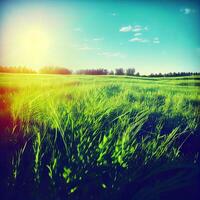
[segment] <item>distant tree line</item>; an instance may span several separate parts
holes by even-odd
[[[86,69],[77,71],[76,74],[94,75],[120,75],[135,76],[133,75],[139,76],[139,75],[138,71],[137,73],[135,73],[135,69],[133,68],[129,68],[125,70],[126,69],[120,68],[115,69],[115,71],[111,70],[110,71],[106,69],[102,68],[98,69]]]
[[[32,69],[33,68],[23,67],[8,67],[0,66],[0,72],[9,73],[32,73],[51,74],[63,74],[67,75],[72,74],[72,71],[66,68],[56,67],[50,67],[52,66],[44,67],[40,68],[40,69],[38,72]],[[75,74],[95,75],[120,75],[135,76],[133,75],[139,76],[139,73],[135,73],[135,69],[134,68],[130,68],[126,69],[120,68],[115,69],[115,71],[112,70],[108,70],[103,68],[98,68],[100,69],[85,69],[76,71]]]
[[[37,72],[32,69],[27,67],[10,67],[0,66],[0,72],[3,73],[35,73]]]
[[[3,73],[33,73],[50,74],[70,74],[73,72],[65,68],[55,67],[42,67],[38,72],[35,70],[31,68],[25,67],[8,67],[0,66],[0,72]]]
[[[72,74],[72,71],[66,68],[54,67],[44,67],[40,69],[39,72],[39,73],[44,74],[60,74],[67,75]]]
[[[109,73],[107,69],[86,69],[82,70],[79,70],[75,73],[78,74],[93,75],[107,75]]]
[[[140,76],[139,72],[136,73],[134,72],[136,72],[135,69],[136,68],[129,68],[125,70],[126,69],[121,68],[117,68],[116,70],[115,68],[115,75],[119,75],[134,76]]]
[[[33,70],[32,68],[24,67],[10,67],[0,66],[0,73],[32,73],[51,74],[56,74],[69,75],[73,73],[72,71],[66,68],[62,67],[54,67],[50,66],[46,67],[42,67],[39,71]],[[95,69],[85,69],[74,72],[75,74],[94,75],[113,75],[136,76],[140,76],[139,72],[136,73],[135,68],[131,67],[133,68],[123,69],[125,68],[117,68],[114,70],[108,70],[103,68]],[[200,75],[200,72],[171,72],[169,73],[163,73],[165,74],[159,73],[152,73],[149,75],[144,75],[142,76],[149,77],[174,77],[183,76]]]
[[[169,73],[163,73],[165,74],[159,73],[154,73],[156,74],[152,73],[148,76],[150,77],[174,77],[185,76],[200,75],[200,72],[171,72]]]

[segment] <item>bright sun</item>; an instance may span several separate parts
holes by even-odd
[[[23,66],[32,67],[36,69],[47,62],[50,46],[50,37],[46,28],[42,26],[33,25],[29,26],[30,25],[25,25],[20,27],[13,26],[12,27],[7,29],[6,34],[5,32],[3,40],[4,52],[3,50],[5,60],[10,63],[19,63]]]
[[[23,37],[22,35],[22,40],[20,42],[22,47],[25,47],[27,51],[33,55],[37,55],[41,53],[43,51],[47,49],[49,45],[48,42],[47,34],[43,31],[39,29],[31,29],[24,33]]]
[[[25,63],[28,63],[34,66],[36,66],[44,60],[46,56],[49,46],[49,42],[48,35],[42,28],[32,27],[31,27],[18,36],[19,37],[17,41],[18,44],[17,44],[19,51],[23,54]]]

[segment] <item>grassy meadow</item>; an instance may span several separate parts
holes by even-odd
[[[199,165],[200,137],[200,76],[169,78],[129,77],[123,76],[96,76],[78,75],[64,76],[60,75],[18,74],[0,74],[0,105],[1,109],[0,116],[0,182],[1,194],[4,199],[59,200],[64,199],[131,199],[135,200],[180,199],[186,197],[193,199],[198,198],[199,192],[200,169]]]

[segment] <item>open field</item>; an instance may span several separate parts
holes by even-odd
[[[112,76],[97,76],[75,75],[68,76],[56,75],[0,74],[0,105],[1,109],[0,118],[0,187],[3,191],[1,193],[5,199],[32,199],[36,200],[63,199],[132,199],[137,200],[148,199],[180,199],[184,197],[192,199],[198,199],[200,182],[199,152],[200,148],[200,76],[169,78],[159,78]]]

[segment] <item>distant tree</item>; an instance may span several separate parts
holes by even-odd
[[[114,71],[112,70],[107,74],[112,75],[114,75]]]
[[[124,74],[124,69],[122,68],[119,68],[115,69],[115,75],[124,75],[125,73]]]
[[[32,68],[26,67],[16,67],[8,66],[10,67],[0,66],[0,72],[3,73],[36,73],[36,70],[35,72]]]
[[[55,67],[44,67],[40,69],[39,72],[39,73],[46,74],[59,74],[68,75],[72,73],[71,71],[65,68]]]
[[[136,76],[140,76],[140,73],[138,72],[134,75]]]
[[[154,77],[154,74],[152,73],[148,76],[153,77]]]
[[[135,72],[135,69],[133,68],[128,68],[126,71],[126,75],[129,76],[134,76]]]
[[[154,74],[152,73],[148,76],[151,77],[174,77],[185,76],[200,75],[200,73],[198,72],[171,72],[163,74],[161,73],[157,74],[156,73]]]
[[[79,74],[92,75],[107,75],[108,74],[108,70],[106,69],[83,69],[85,70],[80,70],[75,73]]]

